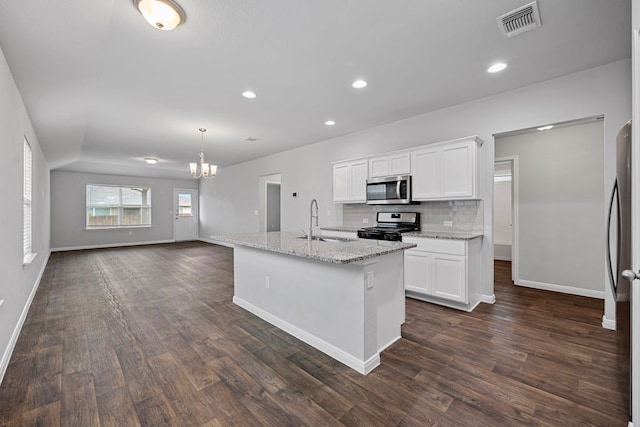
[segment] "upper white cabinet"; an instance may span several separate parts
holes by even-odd
[[[399,153],[371,158],[369,161],[369,177],[379,177],[383,176],[409,174],[411,171],[410,154],[408,151],[403,153]]]
[[[414,201],[435,200],[470,199],[479,198],[479,163],[478,148],[482,143],[476,136],[459,140],[438,144],[411,152],[412,195]]]
[[[366,203],[366,179],[376,177],[411,174],[412,178],[412,200],[417,201],[473,199],[479,199],[479,148],[483,141],[474,136],[464,138],[428,145],[409,150],[404,150],[374,157],[333,163],[333,199],[335,203]]]
[[[368,175],[368,161],[365,159],[359,160],[336,163],[333,166],[333,200],[337,203],[366,203],[366,182]]]

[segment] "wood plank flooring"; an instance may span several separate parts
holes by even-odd
[[[472,313],[465,313],[407,298],[407,322],[403,327],[403,338],[384,352],[380,366],[364,377],[231,303],[233,284],[233,252],[229,248],[196,242],[61,253],[52,254],[0,388],[0,426],[299,426],[303,425],[434,426],[627,426],[616,378],[615,332],[601,328],[603,301],[517,287],[510,283],[510,263],[496,262],[496,305],[482,304]]]

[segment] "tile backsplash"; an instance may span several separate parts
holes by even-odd
[[[421,230],[436,231],[462,231],[483,232],[484,224],[482,200],[466,200],[462,201],[433,201],[412,205],[394,205],[390,206],[358,204],[343,204],[343,226],[366,227],[376,226],[376,213],[380,211],[403,212],[420,212]],[[451,221],[453,226],[445,226],[444,221]],[[368,223],[363,223],[363,219],[368,219]]]

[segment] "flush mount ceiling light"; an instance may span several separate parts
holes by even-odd
[[[367,86],[367,82],[364,80],[361,79],[357,80],[352,83],[352,87],[357,89],[361,89],[366,87]]]
[[[333,126],[337,123],[333,120],[327,120],[325,123],[325,125],[329,126]]]
[[[242,93],[242,96],[249,99],[253,99],[256,98],[257,95],[252,91],[246,91]]]
[[[212,177],[216,175],[217,171],[217,165],[211,165],[206,162],[204,153],[203,142],[204,134],[207,130],[204,128],[197,129],[201,132],[201,151],[199,155],[199,162],[195,163],[189,163],[191,175],[195,179]]]
[[[542,131],[548,130],[553,128],[555,126],[551,125],[546,125],[548,126],[538,127],[537,130]]]
[[[182,8],[172,0],[133,0],[133,2],[146,21],[155,28],[165,31],[169,31],[174,29],[186,20],[186,16]]]
[[[503,63],[496,63],[492,65],[487,69],[488,74],[489,73],[496,73],[502,71],[507,68],[507,64]]]
[[[155,164],[159,161],[158,160],[157,158],[149,157],[145,157],[144,160],[149,164]]]

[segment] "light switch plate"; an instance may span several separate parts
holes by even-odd
[[[369,223],[369,219],[367,218],[363,218],[362,221],[364,224],[368,224]]]
[[[445,220],[444,222],[443,220],[443,225],[448,227],[452,227],[453,225],[453,221],[449,221]]]

